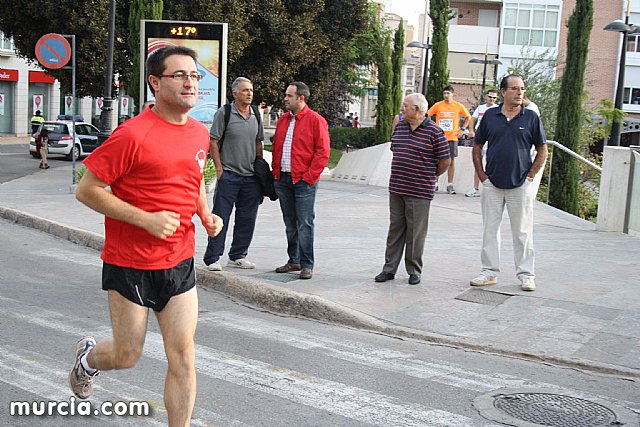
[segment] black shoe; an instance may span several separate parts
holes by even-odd
[[[384,282],[388,280],[392,280],[395,278],[395,274],[383,271],[374,278],[375,282]]]
[[[420,274],[410,274],[409,277],[408,283],[411,285],[416,285],[420,283],[421,279],[421,278]]]

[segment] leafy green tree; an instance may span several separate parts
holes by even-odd
[[[577,151],[580,143],[579,138],[582,121],[582,103],[584,92],[584,77],[590,32],[593,24],[593,0],[577,0],[575,9],[568,21],[567,58],[566,64],[561,81],[560,100],[558,107],[557,122],[563,124],[556,129],[555,140],[572,150]],[[577,161],[560,150],[555,150],[552,167],[553,173],[549,190],[549,203],[554,206],[574,215],[578,215],[579,211],[577,200],[578,176]]]
[[[349,84],[344,84],[341,71],[351,40],[367,26],[367,0],[310,0],[306,1],[256,0],[200,0],[165,2],[163,6],[161,0],[117,1],[114,69],[133,97],[140,93],[135,87],[139,68],[134,64],[139,50],[137,30],[135,34],[130,34],[129,19],[134,24],[143,16],[150,18],[157,16],[157,11],[162,9],[162,19],[205,22],[228,22],[228,83],[238,76],[245,76],[253,80],[256,101],[264,100],[270,103],[281,103],[284,90],[291,80],[303,80],[310,86],[312,93],[311,105],[317,109],[325,108],[314,103],[336,97],[344,104],[344,87],[349,88]],[[13,38],[19,55],[30,60],[35,60],[34,46],[40,36],[49,32],[76,35],[77,49],[77,96],[100,96],[103,90],[107,43],[107,28],[109,0],[60,0],[56,2],[35,2],[24,0],[13,0],[3,4],[0,16],[0,29]],[[71,75],[67,70],[57,70],[50,73],[60,80],[64,91],[70,90]]]
[[[75,35],[76,43],[76,71],[77,77],[76,90],[77,96],[97,96],[101,94],[104,86],[104,65],[106,60],[109,2],[104,0],[100,1],[78,0],[61,0],[54,2],[32,2],[24,0],[3,2],[0,17],[0,29],[8,36],[13,37],[16,50],[20,57],[35,62],[35,44],[41,36],[48,33],[56,33],[66,35]],[[49,70],[50,74],[60,80],[64,92],[71,93],[71,73],[68,69]],[[115,61],[113,70],[122,70],[125,64]],[[116,38],[124,35],[116,33]]]
[[[449,72],[447,63],[448,49],[448,23],[450,16],[449,0],[430,0],[430,15],[433,26],[433,31],[431,39],[432,51],[432,56],[429,70],[429,78],[427,86],[427,99],[430,106],[441,100],[443,89],[448,84],[449,76]]]
[[[405,47],[404,46],[404,30],[403,21],[401,20],[398,28],[395,32],[393,45],[392,64],[392,71],[393,75],[392,86],[392,101],[391,105],[392,113],[395,114],[400,108],[403,99],[402,82],[402,67]]]
[[[128,31],[129,29],[128,44],[132,59],[132,65],[128,73],[128,90],[129,96],[133,98],[135,102],[136,110],[140,105],[139,95],[140,89],[140,80],[139,76],[140,62],[140,21],[145,19],[152,20],[162,20],[163,0],[130,0],[129,16],[128,21]]]
[[[541,112],[541,118],[548,139],[554,139],[555,135],[558,106],[561,80],[556,78],[555,73],[556,68],[559,62],[548,50],[538,55],[529,47],[525,47],[521,50],[519,58],[513,61],[507,72],[514,74],[521,76],[527,88],[527,97],[538,105]]]

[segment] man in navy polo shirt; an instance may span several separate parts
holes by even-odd
[[[423,94],[410,94],[404,99],[401,109],[403,121],[398,122],[393,131],[391,150],[393,154],[389,187],[390,224],[387,239],[383,271],[375,277],[376,283],[394,279],[404,250],[405,267],[409,277],[409,284],[416,285],[420,282],[423,263],[422,259],[427,231],[430,202],[433,198],[437,177],[445,172],[451,163],[448,142],[442,129],[427,117],[428,103]]]
[[[475,169],[483,187],[481,195],[483,222],[483,241],[481,253],[482,272],[469,283],[474,286],[496,285],[500,259],[500,229],[505,205],[508,211],[512,233],[516,274],[521,283],[521,288],[526,291],[535,291],[533,235],[533,203],[535,198],[533,181],[536,174],[543,166],[547,156],[547,150],[545,133],[539,117],[535,112],[524,108],[523,101],[526,88],[522,79],[515,75],[508,75],[501,80],[500,88],[504,103],[486,112],[475,135],[474,145],[472,155]],[[486,154],[486,171],[482,164],[482,145],[488,141],[488,148]],[[536,149],[535,159],[531,160],[531,149],[534,145]]]

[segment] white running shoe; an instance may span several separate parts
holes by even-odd
[[[220,263],[219,262],[215,262],[211,264],[206,266],[205,268],[210,271],[222,271],[222,267]]]
[[[456,192],[452,184],[448,184],[446,188],[447,193],[450,194],[456,194]]]
[[[76,344],[75,358],[74,365],[68,376],[68,383],[73,393],[80,399],[87,399],[91,395],[94,378],[101,372],[97,369],[93,375],[89,375],[81,364],[80,359],[86,354],[97,344],[94,338],[89,336],[85,336],[79,340]]]
[[[480,197],[480,193],[478,189],[472,188],[469,192],[465,193],[465,196],[468,197]]]
[[[233,260],[229,259],[227,266],[236,268],[247,269],[253,269],[257,266],[256,265],[245,258],[239,258],[241,259]]]
[[[521,276],[520,280],[521,282],[521,289],[525,291],[534,291],[536,288],[535,282],[533,276],[528,276],[524,275],[526,276]]]
[[[470,285],[473,286],[484,286],[497,284],[497,277],[488,272],[483,271],[476,277],[470,281]]]

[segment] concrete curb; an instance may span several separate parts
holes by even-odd
[[[516,351],[496,347],[489,344],[475,342],[463,337],[443,335],[410,328],[395,324],[324,299],[317,296],[278,287],[262,281],[226,272],[212,272],[197,266],[197,285],[267,310],[288,315],[303,317],[402,338],[413,339],[448,346],[540,362],[581,370],[636,379],[640,378],[640,370],[638,370],[581,359],[564,358],[551,355]],[[33,228],[80,245],[100,251],[103,247],[104,237],[98,234],[83,230],[9,208],[0,207],[0,217],[26,227]]]

